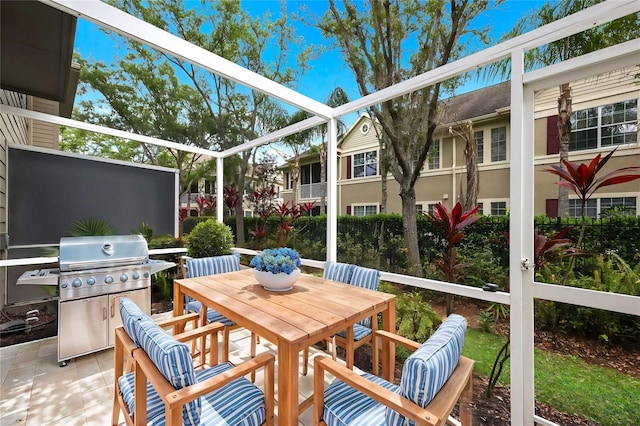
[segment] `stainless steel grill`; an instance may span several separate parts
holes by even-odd
[[[135,301],[143,311],[150,313],[150,298],[151,274],[175,265],[171,262],[157,261],[150,261],[146,240],[141,235],[121,235],[116,236],[64,237],[60,239],[59,256],[59,269],[46,269],[25,272],[18,280],[18,284],[58,285],[59,292],[58,309],[58,360],[63,367],[69,359],[113,346],[114,342],[114,329],[122,323],[119,314],[119,298],[127,297]]]

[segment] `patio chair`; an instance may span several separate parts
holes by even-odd
[[[365,373],[361,375],[327,357],[316,357],[314,375],[314,403],[313,416],[314,424],[333,426],[365,425],[444,425],[448,420],[451,412],[459,399],[460,425],[470,426],[472,421],[471,409],[473,361],[461,355],[466,327],[465,318],[452,313],[429,339],[422,345],[389,332],[376,331],[377,337],[394,342],[414,351],[404,363],[399,386],[371,374]],[[325,389],[324,376],[326,372],[335,376],[336,380]]]
[[[332,355],[334,360],[336,360],[336,346],[344,348],[347,353],[347,368],[353,368],[354,351],[361,346],[368,343],[372,345],[372,366],[374,374],[378,375],[378,358],[377,341],[373,337],[378,325],[377,317],[372,316],[364,319],[353,325],[353,340],[347,340],[347,330],[343,330],[331,338],[333,351]],[[380,272],[379,270],[356,266],[350,279],[349,284],[372,290],[377,291],[380,277]]]
[[[181,268],[183,276],[187,278],[191,278],[226,273],[240,270],[240,257],[238,253],[233,254],[201,258],[193,258],[186,256],[181,257]],[[188,298],[185,308],[186,312],[193,312],[201,314],[201,324],[217,322],[221,323],[225,326],[223,330],[223,343],[222,358],[224,362],[228,361],[229,345],[229,337],[230,331],[240,327],[220,313],[210,308],[203,312],[201,302],[192,298]],[[250,354],[252,358],[255,357],[256,349],[256,336],[252,331],[251,338]],[[204,340],[201,345],[204,349]]]
[[[119,411],[122,411],[127,425],[164,425],[168,426],[189,425],[207,426],[229,424],[274,425],[274,356],[266,353],[236,366],[229,363],[212,364],[207,368],[195,369],[188,346],[184,343],[205,333],[212,339],[212,347],[217,347],[217,334],[224,326],[219,323],[212,323],[172,337],[127,298],[122,298],[119,305],[124,325],[115,329],[116,338],[114,353],[114,366],[115,386],[112,425],[118,425]],[[251,384],[244,376],[260,368],[264,369],[264,391]],[[163,326],[171,326],[182,320],[177,318],[166,321]],[[184,318],[198,316],[188,315]]]
[[[347,330],[343,330],[336,335],[330,337],[324,340],[332,347],[332,356],[333,360],[337,360],[337,346],[344,348],[347,353],[347,368],[353,368],[353,353],[359,347],[367,343],[371,343],[372,347],[372,356],[373,370],[374,374],[378,374],[378,354],[376,342],[372,337],[374,332],[377,328],[377,318],[369,317],[356,323],[353,327],[353,339],[347,340]],[[379,282],[380,271],[349,264],[333,263],[329,262],[325,271],[325,278],[373,290],[377,290]],[[308,349],[305,349],[304,356],[303,375],[307,375],[308,371]]]

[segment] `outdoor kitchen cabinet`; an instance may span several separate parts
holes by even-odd
[[[64,318],[64,325],[60,320],[58,327],[58,359],[62,366],[66,361],[78,356],[109,348],[114,345],[114,329],[122,324],[119,309],[119,300],[123,297],[131,298],[145,313],[150,313],[150,287],[146,288],[98,296],[59,302],[59,318]]]

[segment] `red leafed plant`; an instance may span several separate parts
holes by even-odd
[[[535,270],[539,270],[551,258],[557,255],[564,254],[576,254],[575,250],[569,247],[572,243],[570,239],[563,238],[573,230],[573,227],[568,227],[561,230],[552,237],[549,238],[543,234],[538,234],[538,230],[537,226],[534,230],[534,244]]]
[[[579,238],[576,246],[580,249],[583,238],[585,229],[585,208],[587,200],[599,189],[604,187],[633,181],[640,178],[640,173],[625,173],[634,170],[640,170],[640,166],[632,166],[616,169],[601,177],[597,177],[598,173],[610,159],[617,148],[615,148],[603,158],[599,153],[588,165],[584,163],[579,164],[564,160],[563,163],[565,168],[559,165],[552,165],[550,169],[546,169],[547,172],[557,175],[561,178],[556,184],[570,189],[577,195],[581,202],[581,208],[582,226]]]
[[[441,231],[443,236],[447,242],[447,247],[443,254],[443,258],[436,261],[436,266],[440,269],[447,281],[456,283],[459,275],[465,265],[458,263],[455,254],[455,245],[461,241],[464,236],[462,230],[466,227],[476,222],[480,217],[477,213],[478,207],[465,212],[459,202],[457,202],[450,215],[445,206],[441,203],[435,205],[432,213],[426,213],[429,220]],[[447,294],[447,316],[451,313],[453,306],[453,295]]]
[[[601,177],[597,177],[598,173],[613,155],[617,147],[604,157],[598,154],[588,165],[584,163],[578,164],[564,160],[563,163],[566,169],[559,165],[552,165],[550,169],[546,169],[547,172],[557,175],[561,178],[556,184],[570,189],[577,195],[581,202],[581,213],[582,221],[580,234],[576,246],[578,250],[581,248],[586,226],[585,208],[587,200],[593,195],[596,190],[608,186],[629,182],[640,179],[640,173],[626,173],[630,171],[640,170],[640,166],[632,166],[616,169]],[[571,257],[569,266],[562,282],[563,285],[568,278],[570,273],[573,268],[575,257]]]

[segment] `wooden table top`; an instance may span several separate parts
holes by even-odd
[[[186,279],[177,280],[183,292],[201,301],[206,305],[212,307],[231,320],[248,328],[271,341],[282,339],[287,342],[302,347],[345,329],[347,324],[352,324],[382,310],[395,296],[329,280],[302,273],[291,291],[275,292],[266,290],[257,282],[251,269],[247,269],[236,272]]]

